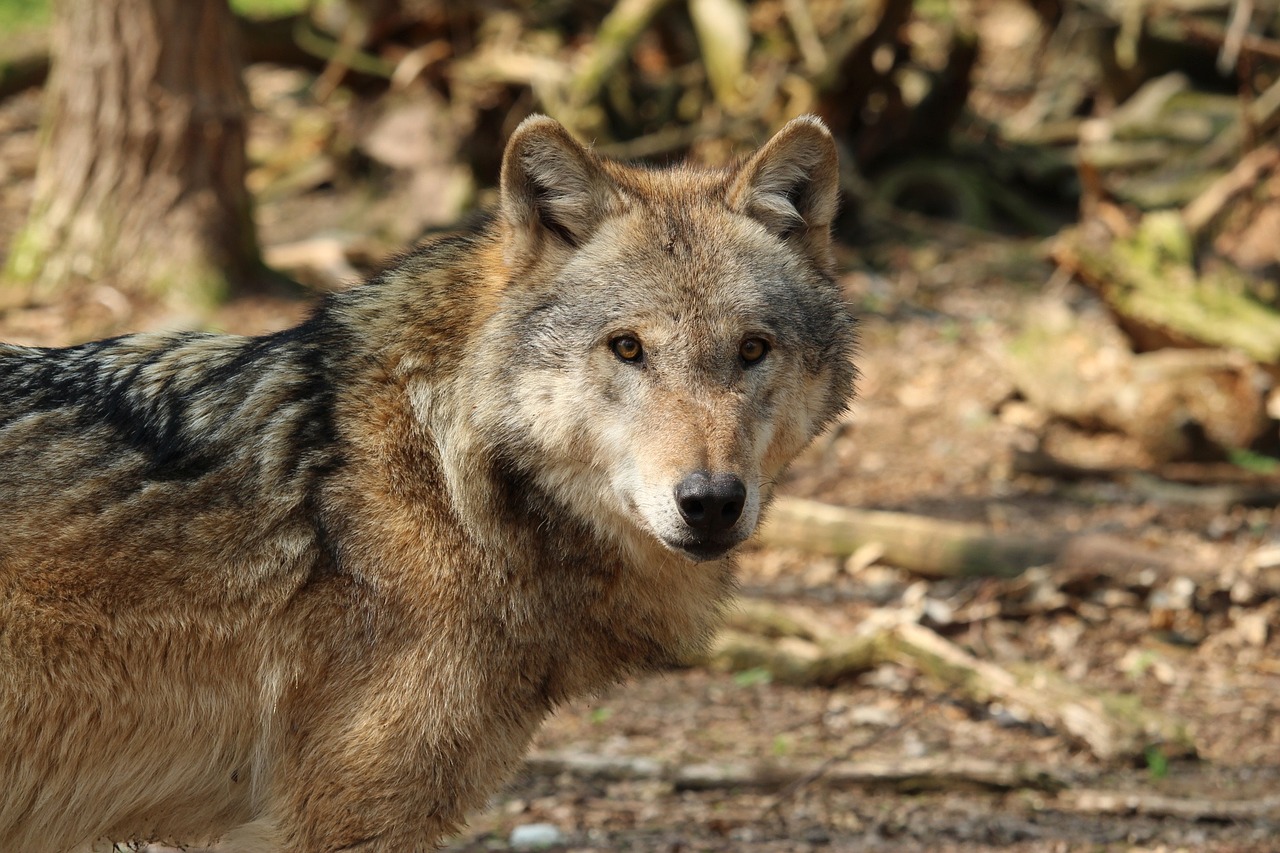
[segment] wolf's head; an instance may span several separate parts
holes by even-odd
[[[831,135],[815,117],[795,119],[737,168],[713,171],[681,167],[659,171],[628,167],[595,157],[550,118],[532,117],[519,126],[507,146],[502,172],[499,216],[508,281],[483,333],[482,382],[502,392],[477,402],[475,415],[532,483],[598,531],[634,545],[657,542],[697,562],[722,556],[751,535],[785,465],[847,405],[852,393],[852,323],[834,281],[829,232],[837,204],[837,156]]]

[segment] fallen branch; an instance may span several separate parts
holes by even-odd
[[[1114,536],[1092,532],[1048,537],[1015,537],[996,534],[979,525],[944,521],[911,514],[858,510],[793,498],[779,498],[760,534],[760,542],[837,556],[850,556],[861,548],[873,545],[883,548],[882,561],[927,577],[968,576],[1014,577],[1033,566],[1048,565],[1066,569],[1088,566],[1098,572],[1116,574],[1148,569],[1169,577],[1180,575],[1208,578],[1213,567],[1203,566],[1184,552],[1139,545]],[[1227,497],[1244,500],[1274,494],[1276,486],[1201,496],[1205,501]],[[1179,495],[1183,504],[1192,502],[1189,497]],[[1207,487],[1185,487],[1202,493]],[[1138,479],[1140,490],[1149,480]],[[1179,484],[1169,483],[1168,489],[1177,489]]]
[[[927,627],[901,619],[894,624],[869,627],[851,636],[814,642],[793,635],[772,639],[738,630],[723,631],[707,663],[716,670],[736,672],[762,669],[780,683],[829,685],[888,662],[910,666],[949,693],[983,705],[997,703],[1019,710],[1025,717],[1083,742],[1098,759],[1107,760],[1138,757],[1151,745],[1160,744],[1167,755],[1191,754],[1194,750],[1188,733],[1178,721],[1142,706],[1131,697],[1094,692],[1044,668],[1028,666],[1017,672],[977,658]]]
[[[1152,744],[1167,745],[1166,754],[1184,754],[1194,750],[1184,726],[1142,706],[1133,698],[1094,693],[1048,670],[1029,666],[1018,674],[989,662],[980,660],[924,626],[905,623],[887,633],[881,645],[887,658],[915,667],[927,677],[973,701],[985,704],[996,702],[1019,708],[1035,721],[1071,735],[1086,744],[1098,759],[1109,760],[1140,756]]]
[[[1194,506],[1222,510],[1235,506],[1269,506],[1280,503],[1280,477],[1270,473],[1259,474],[1229,463],[1169,463],[1158,467],[1152,472],[1129,466],[1085,466],[1059,458],[1041,449],[1027,450],[1014,449],[1010,463],[1012,472],[1069,481],[1092,480],[1109,480],[1121,483],[1143,499],[1168,505]]]
[[[828,788],[852,787],[883,788],[904,792],[951,790],[1033,790],[1056,791],[1068,787],[1069,781],[1060,771],[1045,766],[945,755],[898,759],[891,762],[857,761],[834,762],[823,767],[786,763],[688,765],[677,769],[672,778],[676,790],[711,790],[724,788],[778,790],[802,780]]]
[[[528,772],[539,775],[552,776],[567,774],[576,778],[591,781],[616,781],[640,779],[665,779],[672,773],[667,766],[658,760],[642,756],[609,756],[583,752],[533,752],[526,757],[525,767]]]
[[[796,685],[833,685],[873,668],[885,659],[882,648],[883,634],[874,630],[819,644],[797,638],[770,639],[741,631],[726,629],[721,632],[707,662],[713,669],[725,672],[742,672],[750,670],[764,670],[777,683]]]
[[[558,776],[564,774],[590,781],[651,780],[668,781],[676,790],[695,791],[734,789],[777,791],[800,782],[829,788],[848,787],[885,788],[900,791],[951,790],[1024,790],[1059,791],[1070,785],[1070,779],[1058,769],[1049,766],[948,755],[898,759],[891,761],[785,762],[708,763],[671,766],[647,757],[603,756],[578,752],[544,752],[531,754],[526,761],[526,770],[537,775]]]
[[[1227,173],[1216,180],[1198,196],[1183,208],[1182,215],[1192,239],[1197,239],[1234,199],[1247,192],[1255,191],[1262,177],[1280,164],[1280,148],[1272,145],[1259,148],[1247,154]]]
[[[884,562],[928,576],[1015,576],[1031,566],[1053,562],[1064,542],[1064,537],[1024,537],[993,534],[981,525],[960,523],[909,514],[851,509],[795,498],[779,498],[759,534],[760,542],[847,557],[871,542],[884,546]]]
[[[1140,792],[1086,790],[1063,791],[1053,806],[1065,810],[1093,814],[1141,815],[1155,817],[1175,817],[1184,819],[1222,822],[1243,820],[1280,819],[1280,795],[1244,800],[1223,800],[1194,797],[1178,797]]]

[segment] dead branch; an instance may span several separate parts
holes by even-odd
[[[668,0],[623,0],[612,8],[603,21],[587,52],[581,59],[567,87],[567,102],[570,107],[580,109],[593,102],[609,76],[624,60],[636,40]]]
[[[897,759],[893,761],[767,762],[668,765],[647,757],[606,756],[577,752],[536,752],[527,757],[526,770],[537,775],[558,776],[564,774],[591,781],[661,780],[670,782],[676,790],[712,790],[729,789],[780,790],[802,781],[827,788],[846,787],[885,788],[903,791],[942,790],[1027,790],[1058,791],[1070,785],[1070,779],[1058,769],[1047,766],[949,755]]]
[[[848,557],[862,547],[875,542],[884,547],[884,561],[929,576],[1014,576],[1030,566],[1053,562],[1063,542],[1061,537],[1046,538],[994,535],[981,525],[960,523],[909,514],[851,509],[795,498],[779,498],[758,535],[765,544],[785,546]]]
[[[1280,819],[1280,795],[1244,800],[1224,800],[1195,797],[1177,797],[1150,793],[1095,790],[1068,790],[1060,794],[1054,804],[1056,808],[1077,812],[1093,814],[1143,815],[1155,817],[1174,817],[1193,820],[1230,821],[1243,820]]]
[[[1143,498],[1164,504],[1203,507],[1224,510],[1234,506],[1269,506],[1280,502],[1280,482],[1274,474],[1258,474],[1229,463],[1170,463],[1158,467],[1152,472],[1128,466],[1093,466],[1079,465],[1038,448],[1031,450],[1015,449],[1009,462],[1012,472],[1069,481],[1096,479],[1111,480],[1122,483]]]
[[[910,666],[945,690],[980,704],[998,703],[1018,709],[1028,718],[1080,740],[1101,760],[1140,756],[1149,745],[1161,743],[1170,754],[1192,752],[1189,736],[1178,722],[1145,708],[1128,698],[1095,693],[1043,668],[1028,667],[1019,673],[977,658],[926,627],[901,619],[887,627],[873,625],[851,636],[815,642],[787,636],[777,641],[735,630],[722,632],[708,663],[721,671],[765,670],[778,682],[792,684],[830,684],[889,661]]]
[[[1068,787],[1069,781],[1060,771],[1047,766],[987,760],[960,756],[944,755],[897,759],[891,762],[851,761],[833,762],[822,767],[792,763],[762,763],[689,765],[677,769],[671,777],[676,790],[712,790],[725,788],[778,790],[802,780],[829,788],[846,787],[883,788],[906,792],[949,790],[1033,790],[1056,791]]]
[[[1101,241],[1084,228],[1068,229],[1054,242],[1053,257],[1056,263],[1098,291],[1122,319],[1130,336],[1144,343],[1144,349],[1156,349],[1163,345],[1214,347],[1237,350],[1260,364],[1280,363],[1280,315],[1250,295],[1250,283],[1241,271],[1225,269],[1202,275],[1192,266],[1193,252],[1188,228],[1179,211],[1165,210],[1146,214],[1131,238]],[[1171,357],[1160,353],[1145,353],[1163,359]]]
[[[615,781],[639,779],[664,779],[670,775],[670,769],[660,761],[642,756],[611,756],[575,751],[535,752],[527,756],[524,767],[531,773],[547,776],[567,774],[576,778],[593,781]]]
[[[1039,667],[1028,667],[1019,675],[992,663],[980,660],[924,626],[907,623],[896,627],[882,640],[886,656],[919,669],[927,677],[979,703],[997,702],[1024,710],[1029,717],[1049,727],[1070,734],[1087,745],[1096,757],[1105,760],[1139,756],[1153,743],[1165,744],[1175,751],[1191,751],[1190,739],[1181,725],[1124,697],[1110,697],[1070,683],[1055,673]]]
[[[1193,157],[1188,165],[1192,171],[1204,171],[1240,156],[1245,142],[1252,134],[1257,138],[1265,137],[1280,121],[1280,80],[1276,80],[1265,90],[1244,110],[1244,114],[1235,122],[1218,134],[1214,141]]]
[[[1184,553],[1138,545],[1113,536],[1091,533],[1042,537],[1012,537],[993,533],[981,525],[945,521],[910,514],[850,509],[797,498],[779,498],[760,534],[761,542],[838,556],[849,556],[867,546],[883,547],[882,561],[927,577],[964,576],[1014,577],[1032,566],[1049,565],[1066,568],[1087,564],[1097,571],[1113,573],[1137,568],[1154,570],[1164,575],[1203,574],[1203,569]],[[1275,487],[1256,486],[1254,491],[1232,491],[1229,496],[1245,498],[1273,494]],[[1215,492],[1211,497],[1217,501],[1224,496]]]
[[[1280,165],[1280,148],[1270,145],[1255,150],[1245,155],[1233,169],[1215,181],[1183,209],[1182,214],[1188,230],[1193,238],[1197,238],[1235,198],[1256,188],[1261,176]]]

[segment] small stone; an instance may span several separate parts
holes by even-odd
[[[545,823],[537,823],[517,826],[512,831],[509,838],[509,846],[515,850],[542,850],[564,843],[564,836],[555,825]]]
[[[1266,645],[1269,635],[1269,626],[1266,612],[1238,612],[1234,616],[1234,626],[1239,635],[1246,644],[1260,648]]]
[[[852,722],[860,726],[887,728],[898,725],[902,719],[895,711],[877,706],[859,706],[851,709],[849,713]]]
[[[804,577],[806,585],[813,587],[827,586],[834,582],[844,566],[836,559],[829,558],[816,560],[808,566]]]
[[[951,625],[954,619],[953,609],[947,602],[937,599],[926,597],[923,602],[923,617],[931,622],[936,626],[943,627]]]

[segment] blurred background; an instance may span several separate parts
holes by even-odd
[[[862,322],[860,403],[796,464],[760,541],[742,557],[743,599],[709,657],[573,705],[552,719],[521,776],[456,841],[450,850],[1259,850],[1280,850],[1280,353],[1280,5],[1274,0],[526,0],[470,3],[416,0],[0,0],[0,340],[51,346],[138,329],[196,327],[254,334],[296,323],[319,293],[351,285],[401,251],[492,203],[504,139],[527,114],[548,112],[605,155],[660,165],[685,159],[721,166],[755,147],[788,118],[812,111],[828,122],[842,149],[844,203],[838,227],[842,283]]]

